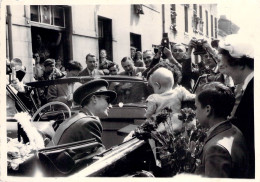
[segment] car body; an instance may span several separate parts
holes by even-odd
[[[72,83],[85,83],[91,80],[99,78],[107,80],[109,84],[109,89],[116,91],[118,96],[116,100],[112,103],[112,107],[109,111],[108,117],[100,118],[102,123],[103,129],[103,135],[102,137],[104,145],[109,148],[122,142],[127,130],[132,129],[144,122],[145,118],[144,115],[146,110],[146,105],[145,101],[149,94],[151,94],[151,88],[147,87],[147,81],[140,77],[116,76],[105,76],[95,77],[86,76],[82,77],[75,77],[56,80],[44,81],[38,81],[27,83],[26,85],[32,88],[36,92],[35,90],[44,87],[51,85],[57,84]],[[17,136],[17,126],[16,121],[11,117],[7,117],[7,136],[13,138]],[[42,128],[49,121],[53,119],[55,120],[55,116],[61,111],[54,111],[47,114],[47,116],[43,119],[33,123],[36,128]],[[74,106],[71,110],[72,114],[79,110],[79,106]],[[129,126],[129,127],[122,130],[119,129]],[[40,107],[38,105],[38,110]]]
[[[33,92],[35,94],[40,87],[46,87],[53,84],[76,83],[85,83],[91,80],[99,78],[107,80],[109,84],[109,89],[117,92],[117,99],[112,103],[112,107],[109,111],[109,116],[101,118],[100,117],[103,129],[102,136],[102,141],[108,152],[109,153],[120,146],[127,134],[145,121],[146,103],[146,99],[152,92],[151,88],[148,85],[146,80],[140,77],[116,76],[105,76],[95,77],[86,76],[82,77],[76,77],[47,81],[38,81],[27,83],[26,84]],[[32,125],[39,129],[46,127],[50,120],[55,120],[62,112],[62,115],[67,115],[67,111],[55,110],[54,108],[44,109],[44,114],[35,118],[34,115],[43,107],[38,105],[32,114],[35,119],[32,123]],[[14,171],[12,170],[8,172],[9,175],[34,176],[31,170],[22,170],[28,168],[27,166],[36,165],[34,161],[38,160],[37,155],[34,155],[29,161],[24,163],[18,171]],[[17,122],[10,114],[7,118],[7,137],[14,138],[18,138],[18,126]],[[79,111],[79,106],[74,105],[70,110],[72,115]],[[49,172],[45,172],[44,176],[52,176]],[[116,176],[120,174],[108,173],[112,176]],[[131,148],[131,141],[129,145],[128,150]],[[124,155],[124,150],[119,152]],[[29,98],[35,98],[34,94]],[[53,176],[59,176],[57,173]],[[144,145],[141,143],[140,147]],[[63,118],[62,121],[66,118]],[[114,161],[121,160],[119,159]]]

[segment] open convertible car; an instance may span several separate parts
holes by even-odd
[[[98,78],[106,79],[109,83],[109,89],[117,92],[118,97],[112,104],[108,117],[100,118],[103,126],[102,140],[106,150],[101,153],[92,153],[93,149],[99,145],[94,139],[83,141],[52,147],[46,147],[39,150],[35,151],[15,168],[8,166],[8,176],[58,176],[66,176],[81,177],[85,176],[106,177],[139,176],[152,176],[151,173],[155,176],[168,176],[167,172],[156,166],[154,155],[148,142],[144,140],[140,140],[135,137],[125,142],[122,141],[129,133],[140,125],[145,122],[146,102],[146,98],[152,93],[152,89],[148,86],[147,81],[139,77],[117,76],[102,76]],[[38,92],[40,88],[46,88],[51,85],[62,84],[77,83],[82,84],[97,78],[91,77],[73,77],[58,80],[31,82],[27,84],[29,91],[27,95],[20,96],[13,93],[7,85],[7,92],[13,96],[17,103],[21,111],[29,113],[31,117],[30,123],[39,130],[47,126],[51,120],[54,120],[53,128],[57,129],[60,123],[72,115],[79,111],[79,106],[73,105],[70,107],[60,102],[51,102],[40,106],[37,101],[39,98]],[[26,141],[26,134],[17,123],[17,119],[15,119],[7,112],[7,136],[9,140],[21,140]],[[83,150],[88,154],[80,160],[74,161],[70,161],[65,154],[71,150]],[[198,84],[193,87],[196,89]]]
[[[109,89],[116,91],[118,96],[116,100],[112,103],[112,107],[109,111],[109,116],[105,118],[100,118],[103,126],[102,140],[107,150],[100,154],[93,154],[80,161],[75,164],[60,166],[56,160],[59,154],[68,149],[72,149],[83,148],[87,151],[91,151],[92,148],[96,146],[95,140],[90,140],[54,147],[44,148],[35,152],[23,162],[16,169],[8,168],[8,175],[13,176],[34,176],[40,173],[43,176],[124,176],[131,175],[143,170],[150,171],[155,167],[153,155],[148,143],[135,138],[122,144],[124,138],[127,134],[145,121],[144,117],[146,106],[145,99],[152,93],[152,89],[148,86],[147,81],[139,77],[115,76],[102,76],[98,78],[106,79],[109,83]],[[27,95],[21,95],[13,93],[8,86],[6,91],[10,93],[18,103],[18,107],[21,111],[29,113],[32,118],[32,125],[39,129],[45,127],[51,120],[55,120],[54,129],[57,129],[60,123],[72,115],[78,112],[79,106],[73,105],[70,107],[60,102],[52,102],[42,105],[38,104],[37,100],[40,99],[38,93],[40,89],[49,87],[50,85],[76,83],[82,84],[97,78],[91,77],[74,77],[48,81],[39,81],[27,83],[29,90]],[[22,131],[17,122],[10,113],[7,113],[7,136],[9,139],[26,140],[26,133]]]

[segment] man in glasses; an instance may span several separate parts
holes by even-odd
[[[75,91],[73,95],[73,99],[75,103],[81,106],[79,113],[75,114],[70,118],[66,120],[60,125],[55,133],[49,146],[53,146],[75,142],[90,139],[95,138],[97,142],[101,144],[100,150],[104,149],[101,138],[102,130],[102,126],[99,117],[103,117],[108,116],[108,111],[111,103],[117,96],[116,92],[107,89],[108,85],[108,82],[102,79],[96,79],[98,80],[93,80],[81,86]]]

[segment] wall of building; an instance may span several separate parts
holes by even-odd
[[[182,43],[187,45],[192,37],[195,37],[200,39],[202,38],[211,41],[211,26],[210,15],[213,15],[214,18],[218,18],[217,10],[217,6],[216,4],[197,4],[197,16],[199,16],[199,6],[201,5],[202,7],[202,18],[204,22],[203,30],[203,34],[197,33],[193,31],[193,25],[192,21],[193,17],[193,4],[190,4],[188,10],[188,32],[185,32],[185,21],[184,8],[184,4],[176,4],[176,14],[177,12],[176,21],[176,27],[177,31],[175,34],[170,28],[171,25],[170,4],[166,4],[168,5],[165,5],[165,23],[166,21],[165,28],[166,26],[165,31],[170,33],[168,33],[170,40],[171,41],[177,43]],[[209,24],[208,25],[209,35],[207,38],[206,33],[206,16],[205,11],[207,10],[208,12],[208,20]],[[214,36],[215,34],[215,29],[214,31]],[[215,19],[214,20],[213,24],[215,21]],[[213,25],[214,28],[214,24]]]
[[[32,61],[32,56],[31,35],[31,31],[29,23],[27,20],[28,15],[28,11],[27,6],[19,5],[13,5],[12,7],[11,5],[12,22],[13,26],[12,27],[13,50],[13,58],[19,58],[22,60],[23,64],[26,68],[26,74],[24,80],[26,82],[32,81],[33,76]]]
[[[134,6],[129,4],[119,5],[71,5],[72,19],[72,45],[73,59],[82,63],[83,67],[86,67],[85,56],[89,53],[96,54],[98,59],[99,50],[98,39],[98,16],[108,18],[112,20],[112,36],[113,60],[121,66],[120,63],[121,59],[126,56],[130,56],[130,33],[133,33],[141,35],[141,43],[142,51],[149,49],[153,49],[151,45],[159,45],[161,41],[163,28],[162,13],[162,4],[150,5],[152,4],[144,4],[143,9],[144,14],[136,14],[135,11]],[[12,5],[11,7],[13,26],[13,47],[14,57],[18,57],[22,59],[27,69],[26,81],[32,81],[32,45],[31,34],[30,13],[30,6],[18,5]],[[192,37],[203,38],[210,41],[211,35],[210,15],[213,14],[214,18],[217,17],[217,5],[202,5],[203,11],[204,30],[202,36],[198,33],[193,32],[192,22],[193,10],[193,5],[189,5],[188,14],[189,32],[185,33],[184,9],[184,5],[180,4],[176,4],[176,11],[177,15],[176,20],[176,25],[177,33],[174,33],[170,28],[171,23],[170,8],[170,4],[165,4],[165,32],[168,32],[169,38],[171,42],[179,42],[187,45]],[[208,10],[209,14],[209,37],[205,37],[206,31],[206,21],[205,10]],[[198,11],[197,15],[199,16],[199,3],[198,6]]]
[[[104,5],[88,6],[90,5],[78,6],[72,6],[73,42],[73,56],[75,60],[79,61],[85,66],[85,58],[86,54],[91,53],[98,55],[98,26],[97,17],[99,16],[111,19],[112,21],[112,36],[113,56],[113,60],[120,65],[121,59],[126,56],[130,56],[130,32],[141,35],[142,50],[152,49],[152,44],[160,44],[162,36],[162,24],[161,5],[146,5],[158,10],[158,13],[143,6],[144,14],[138,15],[134,12],[133,5]]]

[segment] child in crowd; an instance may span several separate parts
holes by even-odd
[[[150,75],[150,76],[148,80],[154,91],[154,94],[151,94],[147,99],[147,111],[145,116],[148,118],[156,117],[157,114],[163,109],[167,107],[171,109],[173,114],[174,113],[179,113],[181,108],[182,101],[191,101],[195,99],[195,95],[190,93],[190,92],[183,87],[181,86],[176,86],[173,90],[174,82],[173,73],[169,70],[165,68],[161,67],[157,69]]]
[[[204,146],[202,150],[201,157],[201,161],[196,168],[195,174],[196,174],[208,177],[229,178],[248,178],[248,170],[250,170],[248,166],[248,153],[244,137],[239,129],[233,125],[231,120],[227,120],[227,117],[230,113],[234,105],[235,99],[233,94],[230,88],[219,82],[211,82],[201,86],[197,89],[195,101],[196,111],[196,117],[201,126],[209,128],[209,130],[207,133],[207,137],[204,141]]]

